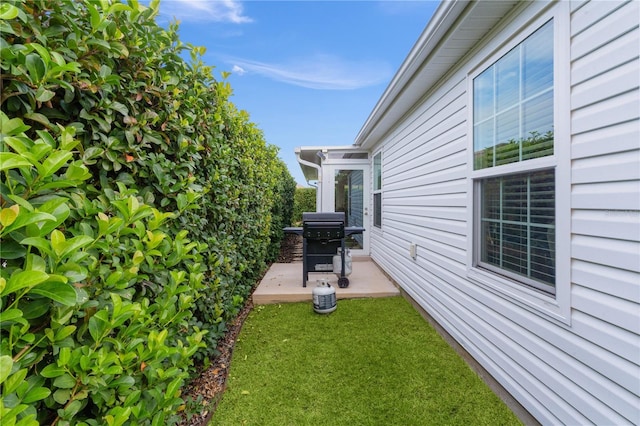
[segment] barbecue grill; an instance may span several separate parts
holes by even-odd
[[[345,227],[345,212],[304,212],[302,228],[290,227],[284,229],[285,232],[298,234],[303,236],[303,287],[306,287],[309,272],[333,272],[333,257],[338,253],[341,257],[341,269],[338,281],[339,287],[343,288],[349,286],[349,281],[345,274],[345,236],[362,233],[365,229],[357,227]]]

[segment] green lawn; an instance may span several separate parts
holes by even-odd
[[[407,301],[400,297],[378,299],[340,300],[336,311],[327,315],[315,314],[311,303],[301,303],[259,306],[252,311],[245,322],[234,351],[227,389],[210,425],[403,425],[513,425],[521,423],[508,408],[447,344]]]

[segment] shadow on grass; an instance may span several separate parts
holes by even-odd
[[[315,314],[310,303],[257,306],[250,314],[244,324],[235,348],[226,392],[211,421],[211,425],[459,425],[511,425],[522,424],[510,410],[448,345],[406,300],[400,297],[377,299],[340,300],[336,311],[327,315]]]

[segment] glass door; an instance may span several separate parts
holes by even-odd
[[[364,166],[336,166],[332,166],[333,188],[333,199],[330,203],[335,212],[345,212],[346,227],[361,227],[365,228],[365,232],[361,234],[352,235],[346,238],[345,242],[348,248],[350,248],[353,254],[368,255],[369,250],[368,243],[369,222],[368,221],[368,192],[365,187],[368,183],[368,167]]]

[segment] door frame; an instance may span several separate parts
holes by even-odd
[[[368,256],[370,252],[370,243],[371,221],[369,213],[370,209],[370,165],[368,160],[333,161],[328,160],[323,163],[324,184],[322,189],[323,207],[324,211],[331,212],[335,211],[335,181],[336,171],[343,170],[359,170],[363,172],[363,213],[363,225],[365,229],[363,236],[362,249],[352,249],[351,254],[357,256]]]

